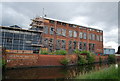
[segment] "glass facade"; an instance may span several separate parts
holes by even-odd
[[[40,35],[40,33],[37,33],[24,30],[25,31],[21,30],[9,29],[0,29],[2,33],[0,37],[0,38],[2,41],[1,46],[2,44],[2,48],[3,47],[10,50],[33,50],[39,48],[37,47],[33,47],[32,44],[40,44],[43,42],[41,41],[42,39]]]

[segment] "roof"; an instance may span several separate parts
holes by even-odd
[[[56,19],[45,17],[43,18],[46,19],[56,21],[63,22],[64,23],[76,25],[82,27],[87,28],[94,29],[96,28],[88,27],[76,24],[66,21]],[[99,30],[101,31],[103,30],[97,29],[95,30]],[[42,18],[42,16],[39,17]]]
[[[0,26],[0,28],[10,29],[14,30],[18,30],[31,32],[40,33],[44,31],[38,31],[25,29],[20,28],[16,27],[3,26]]]

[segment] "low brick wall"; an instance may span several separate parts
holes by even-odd
[[[6,60],[7,58],[6,62],[7,61],[6,67],[10,68],[15,67],[27,67],[42,66],[62,66],[62,64],[60,62],[61,59],[65,58],[69,58],[71,60],[69,64],[70,65],[75,65],[77,62],[77,55],[76,54],[68,55],[47,55],[33,54],[6,54]],[[107,61],[108,56],[95,56],[95,62],[99,62],[99,57],[103,58],[102,59],[102,61]],[[120,59],[120,55],[119,57],[117,57],[115,58]]]
[[[68,58],[71,59],[71,63],[70,61],[69,65],[73,65],[76,64],[77,60],[77,56],[75,54],[73,55],[47,55],[33,54],[6,54],[6,56],[7,62],[6,67],[24,67],[39,66],[61,66],[62,64],[61,65],[60,60],[64,58]]]
[[[95,56],[95,62],[99,62],[99,58],[101,57],[103,62],[106,61],[107,61],[108,56]]]

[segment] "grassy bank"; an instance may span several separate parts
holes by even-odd
[[[120,81],[120,75],[117,73],[120,71],[120,67],[116,68],[115,66],[111,66],[111,67],[99,70],[100,71],[97,71],[83,75],[76,77],[76,79],[119,79]]]

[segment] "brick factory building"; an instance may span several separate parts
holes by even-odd
[[[37,18],[33,19],[32,18],[32,23],[29,25],[32,27],[27,30],[28,29],[23,29],[19,27],[13,26],[10,27],[0,26],[0,30],[2,33],[1,35],[0,33],[0,38],[2,42],[0,42],[0,44],[2,47],[7,49],[12,52],[21,53],[33,53],[35,49],[36,50],[39,50],[40,48],[44,48],[51,52],[57,50],[64,49],[62,50],[67,50],[69,54],[72,54],[75,49],[78,49],[82,51],[84,50],[93,52],[97,54],[103,54],[103,31],[101,30],[87,27],[74,24],[65,22],[66,21],[57,20],[45,17],[44,18],[40,17]]]
[[[81,51],[85,50],[93,52],[97,54],[103,54],[103,31],[101,30],[87,27],[74,24],[65,22],[65,21],[58,20],[50,18],[44,17],[45,18],[39,17],[38,18],[32,19],[32,23],[29,25],[33,27],[29,28],[32,30],[40,30],[42,31],[43,29],[42,37],[42,41],[43,39],[42,43],[44,47],[48,49],[48,51],[61,50],[59,49],[67,50],[70,55],[71,52],[72,54],[75,49],[77,49],[81,50]]]

